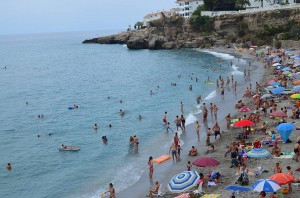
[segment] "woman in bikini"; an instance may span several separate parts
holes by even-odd
[[[151,156],[150,155],[148,163],[149,169],[149,178],[152,179],[154,169],[153,166],[153,157]]]
[[[300,154],[300,140],[298,140],[294,146],[294,152],[295,154],[293,158],[297,163],[298,161],[299,156]]]

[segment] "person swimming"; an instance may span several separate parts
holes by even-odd
[[[120,115],[123,116],[125,115],[125,110],[124,112],[121,108],[120,111]]]
[[[104,144],[107,144],[108,140],[106,136],[102,136],[102,140]]]
[[[109,124],[109,128],[112,128],[112,126],[113,125]]]
[[[93,125],[93,129],[97,130],[99,127],[96,123]]]
[[[141,120],[142,118],[141,114],[140,116],[139,114],[138,119]]]

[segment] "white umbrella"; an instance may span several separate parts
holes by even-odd
[[[253,184],[252,187],[253,191],[259,192],[263,191],[268,192],[274,192],[280,189],[281,189],[281,187],[276,181],[267,179],[262,179],[258,181]]]

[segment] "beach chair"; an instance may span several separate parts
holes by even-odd
[[[154,197],[155,196],[158,197],[163,196],[163,193],[161,192],[162,184],[160,184],[159,188],[157,193],[152,193]]]
[[[263,172],[264,171],[263,166],[259,166],[261,167],[257,167],[257,171],[254,172],[254,176],[256,177],[259,177]]]

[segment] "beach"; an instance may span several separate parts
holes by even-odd
[[[226,103],[226,105],[220,105],[221,101],[216,102],[220,109],[218,116],[218,121],[221,127],[222,135],[222,139],[215,142],[211,141],[217,149],[214,153],[205,154],[205,152],[208,148],[205,144],[205,136],[201,113],[197,115],[197,120],[201,121],[201,142],[197,142],[194,123],[190,125],[186,128],[186,132],[181,134],[180,139],[184,141],[183,150],[179,161],[175,162],[170,160],[161,164],[154,164],[154,177],[153,181],[159,181],[162,185],[162,192],[167,193],[162,197],[174,197],[177,195],[169,193],[167,186],[168,183],[174,175],[187,170],[186,166],[188,161],[193,161],[201,157],[211,157],[218,160],[221,164],[215,167],[201,168],[195,167],[191,169],[206,174],[210,173],[213,171],[217,171],[224,175],[216,186],[209,186],[203,190],[205,193],[220,194],[220,197],[224,198],[232,196],[232,191],[227,191],[223,189],[230,185],[234,185],[239,175],[237,175],[237,168],[230,168],[231,160],[229,157],[223,157],[226,151],[225,147],[230,145],[233,141],[238,141],[236,137],[240,129],[232,127],[229,131],[226,128],[225,116],[230,112],[233,118],[240,118],[249,113],[243,113],[238,111],[234,106],[238,100],[242,100],[248,106],[254,105],[253,99],[243,97],[244,92],[251,82],[254,88],[256,82],[263,83],[272,79],[273,67],[264,68],[265,64],[262,59],[257,61],[255,56],[249,54],[249,51],[240,52],[234,49],[234,55],[237,58],[243,59],[251,63],[251,81],[247,80],[244,85],[239,88],[235,97],[229,97],[230,103]],[[298,163],[297,163],[291,159],[273,158],[266,159],[252,160],[246,162],[248,168],[253,171],[257,170],[257,165],[262,166],[269,172],[262,173],[259,177],[249,176],[249,183],[251,184],[260,179],[269,178],[274,172],[275,163],[280,163],[283,169],[283,172],[286,172],[286,166],[291,166],[293,171],[298,168]],[[153,187],[152,183],[149,181],[148,172],[146,171],[139,182],[135,185],[121,193],[119,197],[145,197],[150,186]],[[236,197],[248,198],[253,197],[258,197],[260,193],[251,191],[249,192],[236,192]],[[187,156],[187,152],[193,144],[201,153],[196,157]],[[260,133],[255,133],[246,140],[248,142],[253,142],[255,137],[261,140],[265,138],[265,135]],[[291,144],[280,144],[281,148],[281,151],[293,151],[293,143]],[[285,197],[296,197],[300,194],[298,187],[294,187],[292,193],[285,195]],[[212,51],[222,53],[228,53],[232,55],[226,48],[214,48]],[[209,111],[208,122],[208,126],[212,125],[214,121],[210,116],[210,112]],[[295,141],[298,135],[295,131],[291,136],[290,139]],[[262,119],[269,123],[273,123],[275,121],[267,117]],[[276,130],[274,125],[269,125],[268,131]],[[264,148],[271,152],[272,148],[264,144]],[[288,102],[284,101],[279,108],[286,106]],[[294,171],[295,179],[299,177],[299,173]],[[224,101],[228,99],[226,96]]]

